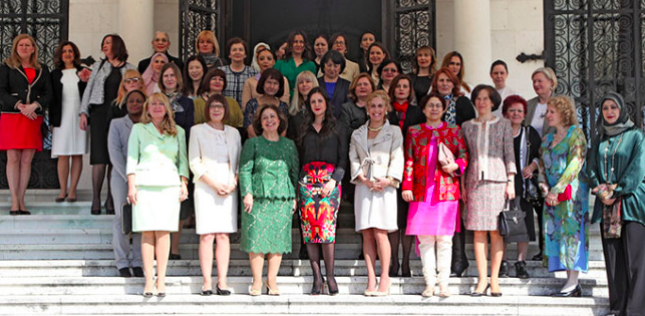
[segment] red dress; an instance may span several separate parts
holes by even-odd
[[[0,150],[19,149],[35,149],[42,152],[43,142],[41,128],[43,121],[43,116],[38,116],[33,121],[20,113],[10,113],[6,112],[0,115]],[[29,84],[32,84],[36,76],[36,70],[33,68],[24,68]]]

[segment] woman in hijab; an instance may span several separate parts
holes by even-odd
[[[161,92],[159,88],[158,84],[160,77],[161,70],[164,65],[169,62],[168,57],[163,53],[155,53],[151,58],[152,61],[142,75],[147,95],[151,95],[156,92]]]
[[[645,308],[645,268],[645,250],[641,242],[645,237],[645,209],[642,205],[645,201],[645,138],[643,132],[631,121],[622,96],[614,92],[609,92],[602,101],[599,134],[593,142],[588,156],[587,170],[592,191],[597,195],[591,223],[600,222],[601,236],[608,281],[610,310],[609,315],[645,314]]]

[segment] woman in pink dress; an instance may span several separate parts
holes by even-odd
[[[439,296],[444,297],[450,296],[448,285],[452,252],[452,240],[454,232],[460,230],[459,223],[459,178],[467,166],[468,155],[465,143],[459,126],[443,122],[442,118],[447,109],[448,101],[436,94],[424,96],[420,104],[427,119],[425,123],[412,126],[408,129],[405,145],[405,164],[402,196],[405,201],[410,202],[407,223],[406,235],[416,235],[426,283],[422,296],[427,297],[434,295],[435,285],[438,276],[440,288]],[[455,161],[442,165],[438,160],[440,144],[445,146],[455,157]],[[435,246],[437,255],[435,259]]]

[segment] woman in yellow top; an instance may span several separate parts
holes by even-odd
[[[213,69],[209,70],[203,79],[201,88],[202,94],[194,100],[194,125],[208,122],[205,115],[205,110],[206,104],[210,96],[215,95],[221,95],[227,85],[227,81],[225,72],[217,67]],[[230,112],[228,117],[224,122],[224,124],[237,128],[243,127],[244,116],[238,102],[234,98],[226,97]]]
[[[184,130],[174,122],[170,101],[163,93],[155,93],[145,102],[140,122],[134,125],[128,141],[128,153],[126,173],[128,178],[128,199],[133,205],[133,232],[142,232],[142,254],[145,277],[144,297],[151,297],[154,289],[153,278],[154,254],[157,258],[157,277],[156,288],[160,297],[165,296],[165,276],[170,246],[169,233],[177,231],[181,201],[186,200],[188,195],[187,184],[189,174]]]

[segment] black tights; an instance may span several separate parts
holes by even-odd
[[[335,244],[332,243],[318,244],[307,243],[306,245],[312,269],[312,273],[314,278],[313,288],[321,288],[323,280],[320,265],[321,248],[324,259],[326,271],[327,281],[329,288],[329,292],[338,292],[338,287],[334,275],[334,260]]]
[[[399,230],[388,234],[391,247],[392,264],[390,270],[390,275],[396,276],[398,275],[399,265],[398,255],[399,251],[399,241],[403,246],[403,256],[401,261],[402,265],[401,269],[404,276],[410,274],[410,268],[409,264],[410,260],[410,256],[414,239],[414,236],[405,235],[405,229],[401,229]]]
[[[107,172],[107,198],[106,203],[107,209],[114,209],[111,193],[110,186],[111,174],[112,166],[108,164],[99,164],[92,166],[92,176],[93,198],[92,207],[100,209],[101,207],[101,192],[103,184],[104,179]]]

